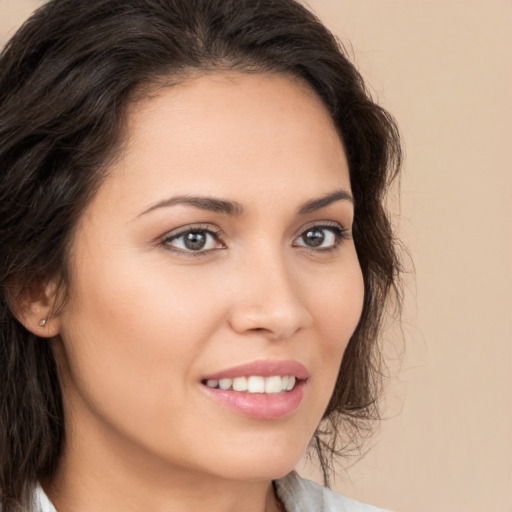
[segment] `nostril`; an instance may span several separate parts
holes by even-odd
[[[301,329],[309,327],[312,321],[310,313],[295,294],[290,291],[286,295],[278,293],[274,294],[262,293],[255,296],[246,297],[245,300],[237,300],[229,314],[229,323],[234,332],[258,335],[263,335],[275,340],[288,338]]]

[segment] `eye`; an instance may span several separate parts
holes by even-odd
[[[203,253],[212,250],[226,248],[220,240],[220,232],[216,232],[203,227],[192,227],[190,228],[166,235],[162,242],[165,247],[177,252],[190,253]]]
[[[312,249],[335,249],[339,244],[343,238],[346,238],[346,230],[338,224],[329,225],[317,225],[307,228],[294,242],[295,246],[311,248]]]

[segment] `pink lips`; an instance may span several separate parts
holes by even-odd
[[[309,375],[307,369],[300,363],[293,361],[258,361],[255,362],[230,368],[204,377],[203,380],[218,380],[222,378],[234,378],[238,377],[256,375],[264,377],[268,377],[274,375],[285,375],[294,376],[298,379],[303,380],[307,379]]]
[[[234,367],[204,377],[202,380],[203,384],[208,380],[219,380],[225,378],[230,378],[254,376],[268,377],[276,375],[283,376],[293,376],[297,379],[293,390],[275,394],[239,392],[231,390],[223,390],[202,385],[202,390],[210,397],[220,404],[229,408],[237,413],[251,418],[269,420],[282,418],[294,412],[300,405],[303,399],[309,374],[306,368],[301,364],[294,361],[259,361]]]

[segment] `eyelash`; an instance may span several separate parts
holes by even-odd
[[[194,225],[175,233],[170,233],[164,236],[160,243],[164,247],[169,250],[177,253],[195,257],[200,256],[204,256],[212,251],[227,248],[222,240],[222,231],[219,229],[212,229],[210,225]],[[297,247],[318,253],[319,252],[325,253],[334,251],[338,248],[342,241],[350,238],[349,232],[338,223],[334,222],[326,222],[319,224],[314,224],[305,228],[294,240],[293,246]],[[171,243],[184,237],[189,234],[205,234],[213,239],[217,244],[220,243],[224,247],[218,247],[206,249],[201,248],[197,250],[174,247]],[[315,247],[295,243],[308,233],[313,231],[328,231],[333,234],[334,238],[332,245],[325,247]]]

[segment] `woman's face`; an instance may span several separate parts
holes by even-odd
[[[163,89],[130,109],[124,150],[80,220],[71,248],[69,299],[58,319],[59,333],[55,347],[64,395],[68,435],[64,461],[79,455],[94,461],[98,468],[134,467],[184,471],[230,479],[266,479],[282,476],[293,468],[306,448],[331,397],[343,353],[359,319],[363,300],[363,281],[351,233],[353,207],[347,163],[342,144],[322,103],[306,86],[281,75],[211,74]]]

